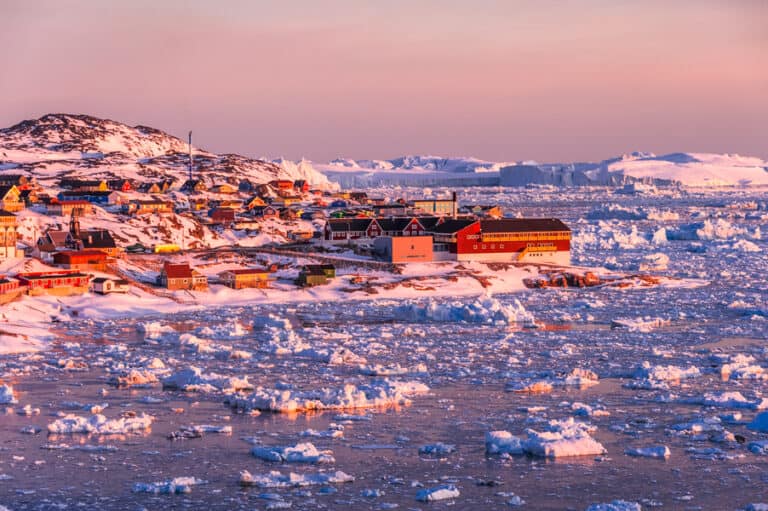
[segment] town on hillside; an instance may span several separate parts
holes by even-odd
[[[389,269],[405,264],[450,261],[475,261],[493,263],[538,263],[569,266],[571,229],[556,218],[507,218],[497,204],[462,204],[454,191],[450,197],[387,201],[362,191],[331,191],[313,187],[305,180],[276,179],[266,183],[233,180],[212,184],[191,177],[182,183],[172,179],[138,182],[128,179],[81,179],[69,177],[59,179],[56,188],[42,187],[33,176],[4,173],[0,176],[0,261],[22,260],[25,271],[0,276],[0,302],[6,303],[26,294],[126,293],[133,285],[155,294],[176,291],[205,291],[213,284],[237,289],[270,287],[277,266],[264,255],[279,255],[316,264],[297,264],[298,274],[292,283],[300,288],[321,285],[336,277],[336,266],[356,265]],[[215,257],[228,252],[240,254],[239,263],[213,276],[206,276],[189,261]],[[142,278],[127,270],[122,262],[154,269],[155,279]],[[237,232],[231,243],[210,245],[206,233],[222,238],[229,232]],[[261,236],[259,244],[239,242]],[[137,226],[147,226],[141,235],[137,235]]]

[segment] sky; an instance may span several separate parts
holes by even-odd
[[[590,0],[356,1],[326,0],[263,1],[129,0],[3,0],[0,5],[0,128],[53,112],[80,113],[158,128],[183,138],[193,129],[195,145],[211,151],[326,162],[336,157],[382,159],[408,154],[475,157],[497,161],[597,161],[631,151],[672,152],[722,152],[768,157],[768,1],[659,0]]]

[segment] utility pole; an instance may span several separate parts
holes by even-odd
[[[189,143],[188,141],[189,155],[189,169],[188,167],[189,179],[191,182],[192,178],[193,160],[192,149],[192,131],[189,131],[188,137]]]

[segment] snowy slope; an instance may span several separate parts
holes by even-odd
[[[133,127],[114,121],[85,115],[49,114],[37,119],[24,121],[11,127],[0,130],[0,171],[33,175],[44,185],[50,185],[64,175],[71,177],[116,178],[136,179],[142,181],[174,178],[181,183],[186,179],[188,171],[187,143],[162,131],[144,126]],[[203,175],[208,183],[249,179],[256,183],[264,183],[274,179],[305,179],[314,185],[327,185],[327,178],[307,165],[297,165],[292,162],[268,162],[231,154],[218,155],[193,147],[195,175]]]

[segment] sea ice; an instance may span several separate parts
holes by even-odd
[[[278,471],[272,471],[267,474],[257,475],[253,475],[246,470],[240,472],[239,483],[244,486],[258,486],[264,488],[285,488],[315,485],[331,484],[353,482],[355,478],[341,471],[298,474],[291,472],[285,475]]]
[[[191,366],[186,369],[180,371],[162,380],[163,387],[167,388],[193,392],[213,392],[218,391],[226,393],[252,389],[252,385],[248,381],[248,376],[239,377],[219,375],[215,373],[203,373],[203,370],[195,366]]]
[[[410,395],[428,392],[429,388],[425,385],[416,381],[400,382],[385,380],[374,380],[369,383],[356,385],[349,383],[340,388],[326,388],[313,391],[300,391],[257,388],[249,395],[231,394],[225,399],[232,407],[248,411],[254,409],[266,411],[287,412],[333,409],[374,408],[410,404]]]
[[[146,483],[136,483],[133,487],[133,493],[139,493],[166,494],[181,494],[190,493],[193,486],[206,483],[203,480],[192,477],[178,477],[164,482]]]
[[[635,457],[660,458],[669,458],[671,454],[670,450],[667,446],[659,445],[661,446],[656,446],[641,448],[630,448],[625,451],[625,454]]]
[[[149,429],[154,420],[153,416],[142,413],[141,415],[135,416],[126,416],[115,419],[107,419],[104,415],[98,414],[88,417],[82,417],[71,414],[68,414],[48,425],[48,433],[66,434],[79,433],[109,435],[110,434],[125,434],[130,432],[141,431]]]
[[[459,497],[460,493],[456,486],[451,484],[447,484],[431,488],[419,490],[416,495],[416,500],[424,502],[436,501],[449,499],[453,499]]]
[[[299,443],[294,446],[278,447],[274,446],[270,447],[256,446],[252,448],[251,454],[257,458],[269,461],[278,462],[301,463],[315,463],[322,464],[335,462],[332,451],[328,450],[324,451],[319,451],[312,443],[306,442],[304,443]]]

